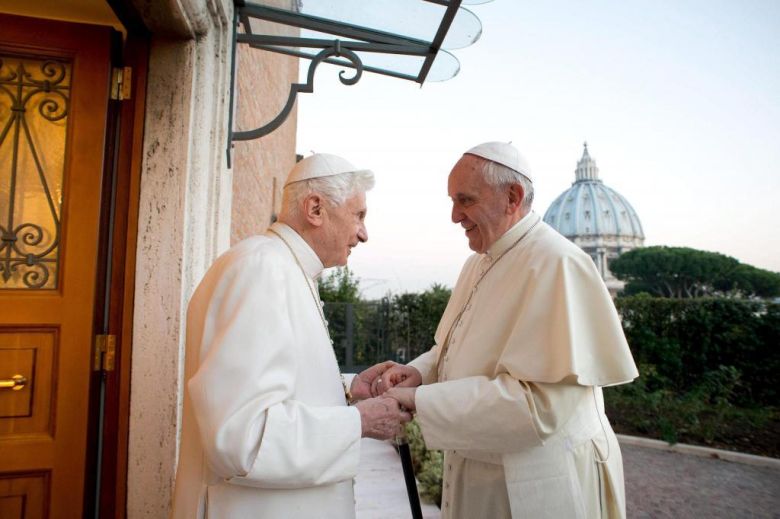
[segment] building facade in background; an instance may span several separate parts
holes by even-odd
[[[623,288],[623,283],[612,275],[609,268],[609,262],[623,253],[632,249],[643,246],[645,237],[638,215],[626,198],[605,184],[599,177],[599,171],[595,161],[589,154],[587,144],[585,142],[583,154],[577,165],[573,185],[554,200],[544,215],[544,221],[581,248],[591,256],[613,297]]]

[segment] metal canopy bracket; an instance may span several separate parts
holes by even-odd
[[[447,47],[448,34],[458,13],[467,13],[457,18],[463,21],[455,46],[466,46],[476,41],[481,33],[481,24],[473,14],[460,7],[464,0],[389,0],[386,7],[400,9],[414,7],[437,21],[438,26],[422,28],[433,37],[421,37],[403,30],[405,23],[395,30],[388,30],[379,23],[371,23],[372,27],[355,23],[350,19],[383,20],[387,17],[375,7],[381,1],[369,2],[362,0],[337,4],[342,12],[331,17],[323,9],[327,2],[291,0],[292,6],[288,9],[235,0],[232,55],[232,68],[228,141],[228,168],[230,164],[233,142],[257,139],[275,131],[286,119],[292,110],[299,92],[313,93],[315,70],[323,62],[354,69],[354,75],[347,77],[345,69],[339,72],[339,79],[345,85],[355,85],[365,71],[416,82],[422,85],[427,80],[445,80],[455,75],[459,68],[457,59],[441,47]],[[252,130],[234,131],[233,123],[237,67],[237,48],[239,44],[262,50],[285,54],[311,60],[305,83],[292,83],[287,101],[280,113],[269,122]],[[296,28],[307,36],[283,36],[254,33],[253,19]],[[437,56],[446,56],[445,64],[436,71],[436,77],[430,77]],[[471,0],[471,3],[481,3],[487,0]]]
[[[353,51],[341,48],[340,40],[335,40],[333,47],[323,49],[313,58],[309,66],[306,83],[295,83],[291,85],[287,101],[282,110],[273,120],[261,127],[247,131],[235,131],[232,135],[232,141],[252,140],[262,137],[274,131],[286,120],[294,105],[298,92],[312,93],[314,86],[314,75],[318,65],[332,56],[347,58],[356,70],[352,78],[345,77],[345,71],[339,72],[339,78],[342,83],[350,86],[356,84],[362,76],[363,65],[359,57]]]

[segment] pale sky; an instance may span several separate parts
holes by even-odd
[[[648,245],[687,246],[727,254],[755,266],[780,272],[780,2],[701,0],[581,2],[499,0],[469,8],[482,20],[483,37],[471,47],[453,52],[462,64],[460,74],[448,81],[423,85],[366,73],[356,86],[340,85],[336,68],[323,64],[316,72],[314,93],[299,95],[297,152],[307,155],[312,151],[334,153],[377,173],[377,186],[368,194],[368,242],[354,249],[349,265],[362,280],[363,296],[374,298],[389,292],[421,291],[436,282],[452,286],[469,251],[463,231],[450,221],[450,205],[446,189],[447,175],[464,150],[484,141],[512,141],[530,162],[536,178],[534,210],[543,215],[550,203],[574,181],[574,171],[586,139],[603,181],[628,199],[640,216]],[[302,60],[304,74],[310,62]]]

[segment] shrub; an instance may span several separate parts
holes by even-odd
[[[421,495],[441,507],[442,493],[443,463],[443,452],[436,450],[429,450],[425,445],[419,425],[415,419],[406,425],[406,434]]]
[[[776,411],[769,407],[747,408],[735,406],[728,397],[739,384],[737,370],[732,367],[724,367],[707,375],[698,386],[687,392],[676,392],[663,386],[653,389],[653,380],[657,375],[654,365],[639,365],[642,375],[634,383],[605,389],[605,401],[608,415],[616,431],[661,439],[670,443],[683,442],[727,446],[732,445],[736,439],[764,429],[776,415]],[[754,445],[762,451],[766,446]]]
[[[737,377],[726,400],[733,404],[747,407],[774,406],[779,398],[775,375],[780,368],[780,305],[761,302],[719,298],[681,299],[654,298],[646,295],[617,298],[616,305],[622,317],[623,327],[636,362],[653,372],[648,375],[640,370],[640,377],[646,377],[645,389],[652,392],[662,387],[678,394],[717,388],[713,385],[715,380],[722,381],[731,376]],[[707,380],[709,385],[701,386]]]

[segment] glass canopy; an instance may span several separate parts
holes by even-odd
[[[302,0],[290,2],[287,8],[278,8],[284,11],[318,19],[324,22],[354,26],[391,35],[396,38],[433,42],[451,2],[430,2],[423,0]],[[454,8],[456,14],[450,25],[441,47],[447,49],[455,49],[469,46],[477,40],[481,31],[480,21],[474,14],[463,8]],[[264,6],[272,8],[281,2],[254,0],[255,5]]]
[[[351,78],[340,73],[340,80],[347,85],[355,84],[365,71],[412,81],[422,84],[426,81],[444,81],[456,75],[460,67],[458,59],[448,51],[469,46],[479,39],[482,29],[480,20],[470,11],[460,6],[486,3],[491,0],[254,0],[250,1],[234,0],[236,4],[237,29],[234,42],[263,50],[291,55],[311,60],[307,83],[292,84],[287,105],[273,121],[258,129],[231,133],[231,141],[254,139],[270,133],[284,121],[293,107],[297,92],[313,92],[313,77],[315,68],[323,62],[354,69],[354,74]]]

